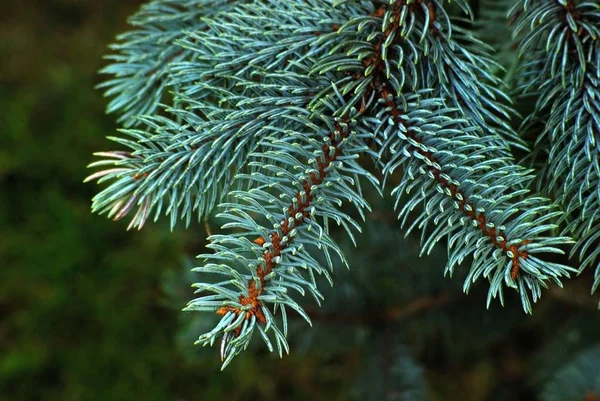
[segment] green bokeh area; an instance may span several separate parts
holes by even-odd
[[[0,181],[2,185],[0,200],[0,260],[3,266],[0,290],[0,399],[17,400],[160,399],[166,399],[169,384],[176,372],[177,358],[173,356],[172,333],[176,326],[173,313],[160,305],[159,281],[162,271],[177,265],[182,239],[158,226],[149,227],[145,232],[125,232],[125,224],[116,224],[90,213],[89,206],[96,187],[82,184],[92,152],[110,145],[103,137],[115,130],[114,119],[103,112],[105,101],[93,87],[100,79],[97,75],[106,46],[117,31],[125,29],[126,16],[138,7],[135,1],[44,1],[4,4],[0,29],[0,110]]]
[[[0,400],[90,400],[167,399],[182,360],[173,351],[173,332],[176,328],[176,314],[161,305],[160,272],[178,266],[181,253],[181,234],[170,235],[164,226],[149,226],[144,232],[126,232],[124,223],[113,223],[89,212],[90,200],[96,190],[95,185],[82,185],[92,152],[110,146],[104,136],[115,131],[114,118],[104,115],[105,100],[93,87],[100,79],[96,73],[103,63],[101,56],[117,31],[126,29],[125,18],[138,7],[137,1],[55,1],[42,0],[4,3],[0,26],[0,180],[2,187],[0,199],[0,260],[3,268],[0,285]]]

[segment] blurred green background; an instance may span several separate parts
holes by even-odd
[[[0,286],[0,400],[68,400],[165,399],[176,383],[181,357],[174,354],[172,340],[176,315],[162,306],[159,285],[162,271],[176,267],[182,253],[182,236],[154,225],[143,232],[125,232],[125,223],[115,223],[89,212],[90,200],[96,190],[95,186],[82,184],[92,152],[108,147],[105,136],[115,131],[114,117],[104,115],[105,99],[93,88],[100,80],[96,72],[103,64],[102,55],[117,32],[126,29],[126,17],[136,9],[141,1],[123,0],[41,0],[37,1],[11,1],[3,4],[0,21],[0,180],[2,187],[0,202],[0,260],[3,265]]]
[[[183,257],[201,253],[206,233],[202,223],[171,233],[165,223],[147,224],[143,231],[126,231],[127,219],[116,223],[90,212],[90,200],[98,190],[96,184],[82,184],[94,152],[114,148],[104,136],[116,133],[115,117],[104,115],[105,99],[94,87],[103,79],[96,73],[104,64],[102,57],[116,34],[127,29],[126,18],[140,6],[141,0],[14,0],[4,4],[0,20],[0,258],[0,401],[25,400],[249,400],[347,400],[348,386],[356,373],[365,370],[358,355],[351,351],[342,358],[317,352],[307,354],[292,345],[292,354],[279,361],[263,352],[242,354],[225,372],[219,373],[218,350],[194,347],[193,336],[201,333],[198,322],[178,311],[191,296]],[[572,291],[545,298],[533,317],[524,318],[518,305],[487,315],[484,306],[485,294],[462,296],[458,280],[457,307],[407,326],[407,338],[426,367],[435,400],[496,400],[533,400],[530,379],[537,366],[559,366],[577,350],[598,340],[598,331],[585,329],[584,323],[597,328],[595,302],[585,296],[581,306],[576,295],[588,293],[589,286],[575,283]],[[413,285],[404,265],[405,277],[387,276],[389,286]],[[474,315],[470,324],[464,324],[461,315]]]

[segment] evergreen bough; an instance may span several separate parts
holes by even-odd
[[[300,295],[310,294],[319,305],[324,299],[317,286],[319,275],[328,279],[337,259],[351,266],[329,232],[332,223],[343,227],[352,240],[371,209],[362,189],[366,185],[395,200],[396,213],[407,233],[420,229],[422,253],[428,253],[440,240],[447,244],[448,259],[443,273],[451,275],[464,260],[470,264],[463,288],[466,293],[478,278],[489,281],[488,305],[494,297],[504,301],[505,289],[516,290],[527,313],[546,287],[600,262],[600,204],[600,136],[600,6],[594,2],[567,0],[516,0],[506,22],[512,26],[520,57],[504,42],[486,44],[486,18],[498,22],[501,6],[474,18],[468,1],[414,0],[237,0],[154,0],[145,5],[130,21],[135,29],[119,37],[104,73],[113,76],[101,85],[112,99],[107,110],[119,113],[124,128],[112,139],[128,150],[96,153],[102,159],[90,165],[101,169],[86,179],[109,184],[93,199],[93,210],[117,220],[132,215],[130,226],[140,229],[148,219],[168,215],[172,228],[180,221],[202,220],[216,209],[225,223],[223,232],[209,236],[211,253],[202,255],[197,295],[185,309],[221,315],[217,325],[199,337],[198,344],[219,344],[224,367],[248,345],[253,336],[260,336],[270,350],[287,353],[288,313],[296,313],[311,323]],[[523,96],[536,102],[517,131],[520,116],[511,103]],[[575,267],[557,262],[556,255],[568,250],[581,260]],[[510,69],[506,86],[501,62]],[[597,266],[594,291],[600,282],[600,270]],[[515,85],[514,97],[506,93]]]

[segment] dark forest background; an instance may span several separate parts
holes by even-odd
[[[116,34],[126,29],[126,18],[138,8],[140,0],[40,0],[3,2],[0,18],[0,249],[0,400],[116,400],[135,399],[158,400],[176,399],[199,390],[209,368],[186,365],[172,343],[179,313],[164,306],[161,282],[165,271],[180,268],[185,245],[194,241],[195,231],[170,233],[166,225],[151,225],[142,232],[126,232],[126,222],[114,222],[90,213],[90,199],[98,188],[82,184],[92,153],[110,146],[105,136],[115,132],[114,117],[104,115],[105,100],[100,92],[93,89],[102,79],[97,73],[104,63],[102,57]],[[227,381],[225,375],[214,377]]]

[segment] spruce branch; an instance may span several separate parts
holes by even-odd
[[[134,117],[155,112],[162,99],[166,88],[170,64],[185,57],[184,51],[174,41],[189,29],[196,29],[200,16],[206,13],[208,9],[202,9],[203,6],[216,7],[220,2],[212,0],[194,0],[190,1],[168,0],[164,1],[153,1],[145,5],[128,20],[135,29],[117,37],[118,43],[109,46],[114,53],[105,57],[112,63],[99,72],[113,76],[113,78],[97,86],[105,90],[105,96],[113,97],[107,107],[107,113],[117,112],[121,114],[118,120],[126,126],[139,122]]]
[[[313,192],[313,188],[323,184],[327,176],[327,171],[341,154],[341,144],[348,136],[349,131],[346,121],[336,122],[335,130],[329,135],[322,148],[322,156],[316,158],[315,171],[309,172],[309,178],[303,179],[300,185],[302,189],[296,193],[292,202],[288,207],[287,213],[279,225],[280,229],[272,232],[267,236],[259,236],[253,242],[260,246],[264,246],[268,241],[273,249],[266,250],[263,255],[264,263],[257,266],[256,273],[258,281],[250,281],[248,285],[248,296],[243,295],[240,299],[241,306],[250,305],[251,309],[244,311],[246,321],[254,315],[260,324],[265,324],[266,320],[259,298],[265,288],[266,276],[270,275],[281,256],[282,252],[292,243],[293,239],[290,235],[291,231],[303,225],[306,219],[310,217],[310,210],[316,195]],[[232,312],[237,315],[243,312],[237,307],[226,306],[217,310],[217,314],[222,315]],[[235,332],[237,337],[242,327],[238,327]],[[343,123],[347,128],[342,128]]]
[[[600,6],[592,2],[577,2],[569,0],[549,0],[535,7],[528,1],[522,1],[512,11],[517,22],[516,34],[529,30],[521,45],[520,52],[527,60],[526,66],[534,73],[531,84],[522,86],[523,92],[536,94],[539,98],[534,111],[528,118],[527,123],[538,120],[544,124],[544,128],[535,145],[539,149],[548,147],[548,158],[542,171],[542,180],[545,193],[558,199],[566,211],[563,220],[566,224],[563,234],[573,236],[577,241],[570,256],[578,255],[580,262],[579,271],[596,263],[596,279],[592,292],[600,286],[600,251],[597,245],[600,237],[600,99]]]
[[[481,128],[483,133],[498,150],[502,156],[511,156],[511,147],[527,151],[528,147],[511,126],[511,119],[519,115],[513,107],[511,98],[504,92],[506,85],[494,72],[503,72],[503,67],[491,56],[492,48],[463,26],[455,24],[453,19],[447,14],[440,2],[432,1],[421,1],[421,10],[424,17],[422,32],[423,51],[426,55],[424,65],[424,82],[421,87],[440,88],[434,94],[445,99],[448,106],[459,109],[460,117]],[[464,11],[467,17],[473,17],[472,11],[465,4]],[[456,19],[463,25],[471,27],[473,22]]]
[[[200,337],[199,343],[212,344],[217,336],[221,336],[221,355],[225,366],[248,345],[253,331],[258,330],[269,349],[273,349],[267,333],[273,332],[280,355],[289,349],[285,337],[287,333],[287,307],[292,308],[310,323],[310,319],[301,306],[287,294],[287,289],[293,289],[303,296],[306,288],[319,303],[323,297],[317,289],[315,274],[328,276],[327,271],[307,252],[316,245],[326,254],[329,267],[333,267],[330,251],[334,252],[346,263],[341,251],[328,234],[329,219],[333,219],[351,235],[351,229],[361,229],[353,219],[337,210],[343,198],[355,204],[358,209],[369,208],[366,202],[352,186],[358,186],[359,173],[376,185],[376,178],[356,165],[356,156],[368,149],[364,141],[370,136],[356,131],[356,112],[353,108],[350,117],[332,119],[322,116],[324,126],[333,128],[320,142],[304,133],[287,132],[293,140],[272,139],[273,150],[255,154],[249,165],[262,169],[250,174],[239,174],[238,179],[254,182],[248,191],[235,191],[230,194],[239,202],[221,205],[227,209],[221,216],[231,221],[222,228],[242,228],[242,233],[231,235],[212,235],[210,247],[218,252],[202,256],[209,262],[195,271],[232,275],[232,279],[215,284],[197,284],[198,292],[216,294],[202,296],[190,302],[186,310],[215,310],[214,305],[222,305],[215,311],[224,318],[214,330]],[[238,260],[249,271],[249,275],[242,275],[219,263],[224,260]],[[311,167],[302,169],[301,174],[288,172],[285,165],[300,166],[300,159],[307,159]],[[272,228],[260,224],[250,215],[258,212],[266,216]],[[283,331],[278,328],[273,315],[278,309],[282,315]],[[305,128],[324,130],[307,118]],[[270,195],[269,188],[275,189],[279,196]],[[269,309],[269,305],[276,306],[272,313]],[[301,271],[306,271],[308,278],[302,276]],[[225,287],[234,284],[234,291]],[[278,161],[283,165],[269,164]]]
[[[382,150],[391,152],[391,158],[384,168],[384,174],[389,175],[402,164],[404,171],[404,180],[392,191],[398,195],[410,191],[416,182],[421,182],[420,193],[405,204],[399,214],[405,218],[418,203],[425,202],[425,210],[413,224],[419,223],[424,234],[427,223],[434,217],[433,211],[438,208],[442,213],[435,216],[434,223],[447,218],[450,225],[440,225],[423,245],[423,250],[431,249],[432,245],[446,235],[449,239],[449,247],[457,246],[450,253],[446,271],[452,273],[454,266],[473,252],[476,256],[464,286],[466,292],[470,284],[481,275],[488,277],[491,283],[488,301],[497,296],[503,301],[502,282],[520,292],[524,309],[530,313],[531,307],[528,294],[530,290],[534,302],[538,299],[547,279],[560,284],[559,277],[568,275],[572,269],[566,266],[540,260],[535,254],[542,252],[563,253],[556,245],[569,243],[569,238],[549,238],[538,235],[556,227],[552,224],[546,224],[547,220],[560,214],[546,199],[532,197],[514,200],[529,191],[517,189],[532,179],[525,170],[511,163],[510,159],[485,160],[482,151],[494,152],[489,143],[470,133],[453,119],[444,114],[449,112],[440,101],[429,99],[419,102],[398,94],[402,91],[389,77],[395,75],[385,61],[393,50],[393,38],[403,30],[410,32],[402,23],[402,15],[408,4],[398,0],[383,12],[382,19],[390,22],[384,30],[374,38],[372,56],[363,61],[366,75],[372,75],[372,85],[383,107],[376,114],[378,120],[387,122]],[[471,235],[460,241],[463,231],[452,224],[456,210],[468,219],[460,218],[461,225],[468,225],[479,230],[478,238]],[[431,17],[432,8],[426,8],[430,25],[424,24],[422,36],[428,35],[439,36],[440,31]],[[420,174],[426,182],[416,179],[414,173]],[[434,185],[427,183],[432,178]],[[502,253],[507,259],[499,258]]]
[[[481,42],[465,29],[457,27],[439,0],[334,1],[330,0],[256,0],[248,5],[241,1],[226,12],[189,20],[186,30],[173,29],[164,63],[143,69],[153,75],[164,70],[163,80],[173,89],[173,99],[164,116],[137,116],[146,126],[123,132],[134,139],[116,139],[130,150],[103,153],[94,167],[106,168],[87,178],[112,182],[95,200],[94,208],[120,218],[138,206],[133,225],[140,226],[155,207],[157,218],[164,205],[173,222],[194,212],[203,217],[218,204],[225,231],[209,235],[211,253],[200,255],[206,262],[195,269],[205,281],[195,284],[197,296],[185,310],[216,313],[221,318],[214,328],[198,337],[199,344],[212,345],[219,341],[223,368],[248,346],[256,331],[271,351],[287,352],[287,309],[291,309],[311,323],[309,315],[296,297],[310,294],[319,304],[323,298],[317,287],[317,276],[329,277],[335,254],[346,265],[345,256],[329,234],[330,224],[341,225],[351,239],[360,226],[342,207],[352,203],[363,220],[370,209],[360,187],[366,180],[382,193],[386,182],[394,181],[395,208],[404,228],[415,208],[419,212],[405,232],[420,228],[422,253],[428,253],[442,238],[448,241],[447,273],[452,274],[458,264],[473,257],[463,288],[466,293],[481,276],[489,281],[488,304],[497,297],[502,303],[504,287],[516,289],[526,313],[541,296],[541,289],[566,277],[575,269],[546,260],[549,253],[563,254],[562,246],[572,243],[568,236],[551,236],[562,214],[550,200],[530,194],[531,171],[515,164],[509,146],[524,147],[509,123],[515,113],[498,80],[488,68],[498,68]],[[384,177],[383,183],[358,162],[362,155],[371,158]],[[139,97],[152,102],[157,92],[143,90]],[[466,15],[472,15],[466,0],[456,1]],[[321,263],[313,256],[316,250],[321,250],[327,263]]]
[[[121,132],[133,139],[110,138],[130,149],[126,152],[102,152],[95,154],[105,159],[89,164],[90,168],[106,168],[88,176],[86,182],[98,179],[99,183],[110,181],[110,185],[94,197],[92,210],[101,213],[108,213],[108,217],[118,220],[128,215],[131,210],[138,208],[129,226],[141,229],[151,213],[155,210],[155,222],[163,211],[170,216],[171,228],[181,219],[185,219],[188,227],[195,212],[199,220],[208,214],[222,197],[223,188],[228,188],[237,167],[243,164],[251,151],[257,146],[257,139],[247,134],[242,126],[255,119],[248,116],[238,116],[226,112],[225,123],[213,123],[200,120],[194,114],[173,112],[180,115],[179,120],[162,117],[139,117],[147,125],[142,128],[122,130]],[[224,126],[233,124],[242,127],[228,130]],[[254,127],[260,134],[260,127]]]

